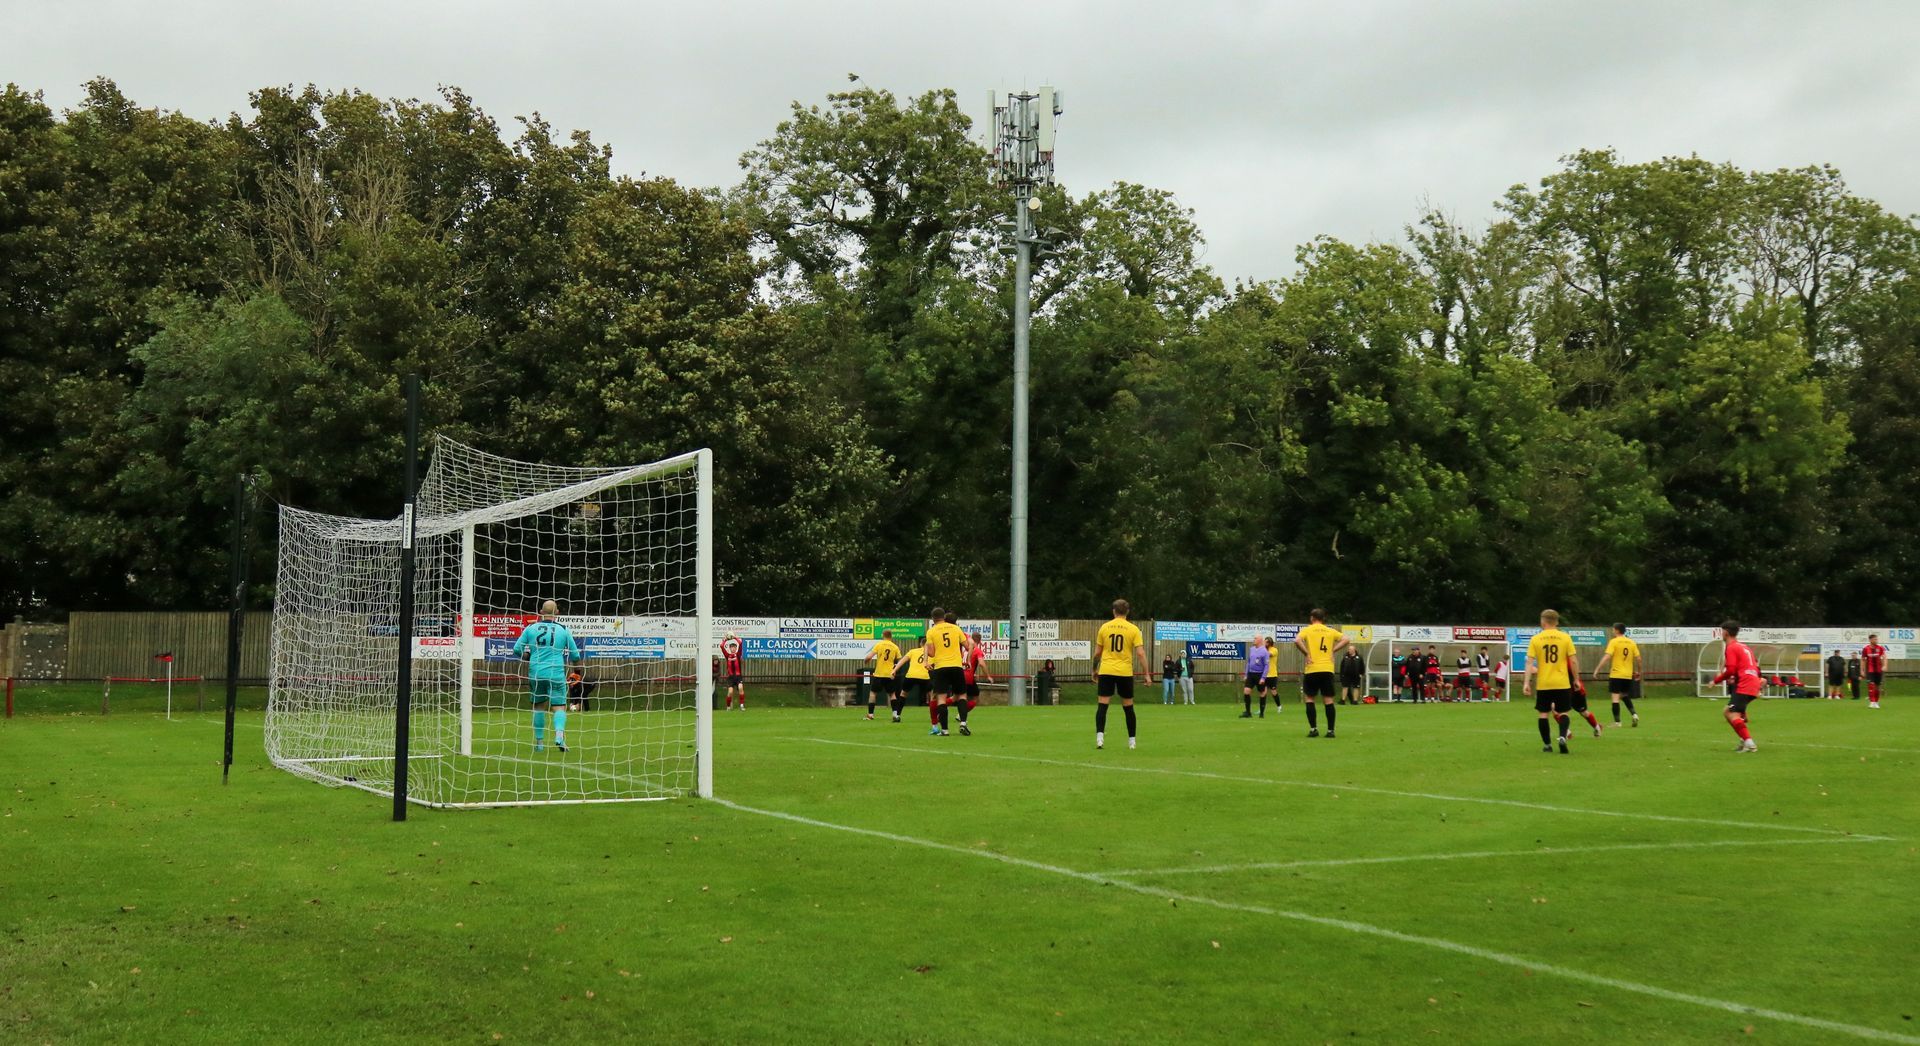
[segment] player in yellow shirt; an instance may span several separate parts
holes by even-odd
[[[1117,694],[1121,699],[1127,727],[1129,750],[1136,747],[1136,714],[1133,702],[1135,676],[1145,676],[1148,669],[1142,633],[1128,618],[1130,606],[1126,599],[1116,599],[1112,605],[1113,618],[1099,629],[1095,642],[1095,677],[1098,699],[1096,714],[1096,750],[1104,748],[1104,731],[1111,697]]]
[[[885,691],[889,698],[889,705],[894,721],[898,721],[899,713],[897,692],[893,682],[894,669],[901,656],[900,648],[892,641],[892,631],[888,629],[882,631],[881,637],[870,650],[863,662],[872,666],[868,682],[867,707],[866,719],[872,721],[878,693]]]
[[[1334,672],[1336,656],[1352,642],[1341,630],[1326,625],[1326,610],[1315,607],[1310,613],[1310,623],[1297,634],[1294,643],[1305,657],[1302,679],[1305,708],[1310,727],[1309,737],[1319,737],[1319,733],[1314,700],[1317,695],[1323,700],[1327,724],[1326,738],[1335,737],[1335,706],[1336,692]]]
[[[1277,715],[1281,707],[1278,679],[1278,646],[1271,635],[1262,639],[1268,655],[1266,672],[1262,682],[1264,688],[1261,693],[1260,708],[1260,717],[1264,717],[1269,693]]]
[[[955,702],[964,702],[966,694],[964,663],[974,642],[957,625],[957,615],[937,606],[931,613],[927,641],[932,661],[932,679],[933,699],[939,708],[929,735],[944,736],[948,735],[949,709]],[[971,734],[967,724],[967,712],[963,704],[960,714],[960,727],[962,735]]]
[[[1621,707],[1623,700],[1631,719],[1631,725],[1637,728],[1639,719],[1634,706],[1634,692],[1642,679],[1643,665],[1641,652],[1636,642],[1627,636],[1625,623],[1614,623],[1613,635],[1595,668],[1595,679],[1599,678],[1602,672],[1607,672],[1613,722],[1618,726],[1621,722]]]
[[[923,705],[929,708],[930,720],[937,726],[937,710],[929,697],[931,678],[931,667],[930,651],[927,638],[923,635],[920,645],[905,657],[906,667],[904,678],[905,689],[900,700],[902,707],[909,705]]]
[[[1540,618],[1541,631],[1529,642],[1523,693],[1534,695],[1544,752],[1551,752],[1554,746],[1548,720],[1551,715],[1559,725],[1559,750],[1563,755],[1569,751],[1570,719],[1568,712],[1576,703],[1575,682],[1580,675],[1575,648],[1570,636],[1559,628],[1559,616],[1556,610],[1542,610]]]

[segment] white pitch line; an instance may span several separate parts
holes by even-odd
[[[1920,749],[1842,745],[1819,743],[1769,740],[1763,747],[1797,747],[1866,752],[1920,755]],[[1522,736],[1519,731],[1472,727],[1453,727],[1444,725],[1429,728],[1443,732]],[[1702,743],[1698,738],[1671,736],[1647,731],[1632,735],[1636,741],[1643,740]],[[1617,731],[1624,726],[1614,725],[1609,728]]]
[[[1195,778],[1409,798],[1513,807],[1551,812],[1735,828],[1780,831],[1848,837],[1866,841],[1890,841],[1892,837],[1849,832],[1845,830],[1647,813],[1643,812],[1581,808],[1506,799],[1452,795],[1310,781],[1257,777],[1151,767],[1142,767],[950,749],[932,749],[807,737],[790,737],[786,740],[934,755],[1005,760],[1068,767]]]
[[[1444,939],[1406,933],[1370,924],[1257,905],[1237,903],[1167,890],[1042,862],[883,831],[840,824],[789,813],[748,806],[723,799],[713,799],[714,804],[738,811],[814,827],[980,858],[1171,901],[1225,910],[1281,918],[1439,950],[1605,988],[1726,1012],[1745,1017],[1756,1017],[1869,1039],[1920,1046],[1920,1037],[1713,998],[1600,975]]]
[[[1611,852],[1800,845],[1832,845],[1888,841],[1877,837],[1852,836],[1814,839],[1728,840],[1663,843],[1640,843],[1561,847],[1545,847],[1520,850],[1480,851],[1369,857],[1302,860],[1108,871],[1107,876],[1126,878],[1317,867],[1330,867],[1520,857],[1534,857]]]

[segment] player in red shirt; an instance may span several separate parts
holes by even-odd
[[[963,666],[965,685],[965,697],[954,702],[961,705],[959,731],[964,735],[971,735],[968,723],[968,714],[979,705],[981,676],[989,683],[993,681],[985,666],[984,645],[980,633],[976,631],[972,636],[973,644],[968,650]]]
[[[1887,657],[1887,649],[1878,642],[1877,634],[1870,634],[1867,644],[1860,649],[1864,672],[1868,682],[1869,700],[1869,708],[1875,709],[1879,707],[1880,694]]]
[[[1741,740],[1735,752],[1755,752],[1757,748],[1748,726],[1747,711],[1749,704],[1759,696],[1762,690],[1762,678],[1751,650],[1738,640],[1741,624],[1730,620],[1721,625],[1725,645],[1723,671],[1712,679],[1714,683],[1731,682],[1732,686],[1724,713],[1726,719]]]
[[[733,708],[736,691],[738,692],[739,710],[744,711],[746,698],[743,669],[743,644],[736,635],[729,633],[723,640],[720,646],[725,665],[726,680],[728,685],[726,704],[727,709]]]

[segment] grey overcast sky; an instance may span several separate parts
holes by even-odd
[[[246,108],[249,90],[278,83],[357,88],[388,97],[431,97],[439,84],[460,85],[511,134],[514,116],[538,110],[559,128],[585,128],[613,147],[617,169],[715,186],[736,180],[738,155],[769,132],[795,98],[811,102],[846,86],[849,71],[902,95],[951,85],[977,119],[989,87],[1054,84],[1066,92],[1058,157],[1063,182],[1079,193],[1122,179],[1171,190],[1197,211],[1214,267],[1226,278],[1285,276],[1297,246],[1319,233],[1355,240],[1395,238],[1426,202],[1477,223],[1510,184],[1537,181],[1572,149],[1612,145],[1631,161],[1687,152],[1756,169],[1834,163],[1857,191],[1904,215],[1919,211],[1920,109],[1920,2],[1721,0],[1473,0],[1319,3],[1118,0],[1013,4],[862,0],[857,2],[350,0],[288,5],[267,0],[0,0],[0,77],[43,92],[56,109],[75,105],[85,79],[107,75],[137,101],[208,119]]]

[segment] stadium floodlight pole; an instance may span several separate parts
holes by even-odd
[[[226,693],[222,784],[228,783],[233,758],[238,680],[241,662],[242,635],[245,622],[245,589],[247,577],[245,554],[248,505],[246,477],[242,475],[235,478],[230,540],[229,585],[231,600],[227,639]]]
[[[1028,704],[1027,618],[1029,483],[1029,368],[1031,272],[1034,249],[1040,242],[1034,219],[1042,205],[1034,190],[1053,181],[1054,118],[1061,112],[1059,91],[1044,85],[1034,92],[991,93],[992,161],[995,178],[1012,188],[1015,199],[1014,227],[1015,269],[1013,328],[1012,479],[1010,517],[1009,664],[1007,674],[1010,706]]]
[[[406,821],[407,784],[414,626],[415,519],[417,490],[416,475],[418,452],[420,381],[418,374],[408,376],[406,388],[406,429],[404,475],[405,490],[400,529],[398,613],[398,656],[396,682],[395,749],[393,776],[393,821]]]

